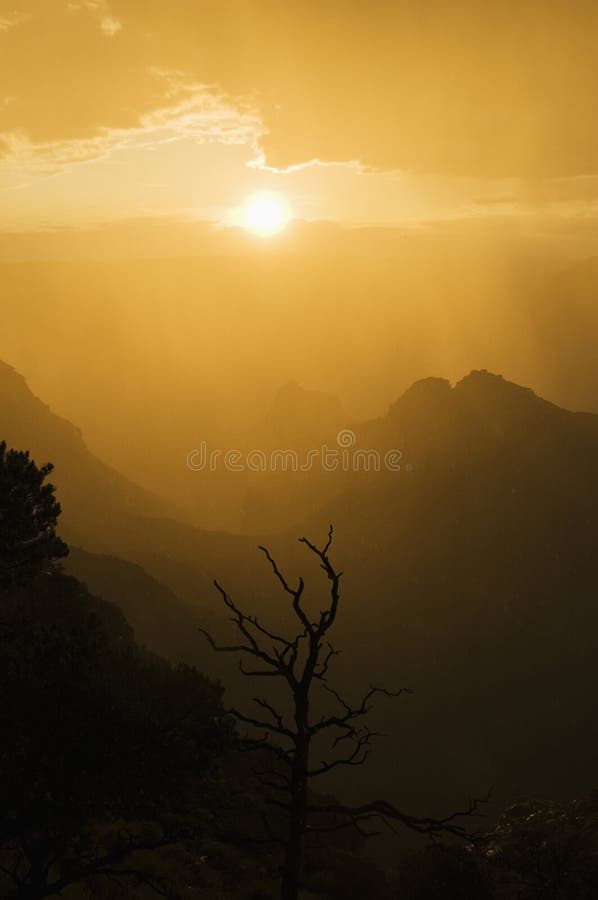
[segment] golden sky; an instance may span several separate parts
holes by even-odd
[[[187,496],[185,453],[203,437],[226,440],[259,421],[279,387],[289,380],[336,394],[358,419],[381,415],[415,379],[436,375],[456,380],[472,369],[489,368],[573,409],[596,409],[596,264],[586,264],[598,245],[598,119],[596,113],[598,3],[581,0],[153,0],[0,0],[0,358],[17,368],[51,407],[81,427],[93,451],[144,484],[169,483],[172,496]],[[278,196],[292,221],[269,241],[238,227],[240,210],[259,192]]]
[[[350,224],[407,224],[439,219],[544,217],[565,220],[594,218],[598,207],[598,119],[596,112],[598,5],[582,0],[504,0],[500,3],[458,0],[315,0],[295,2],[268,0],[22,0],[0,1],[0,230],[27,231],[127,219],[164,217],[231,224],[231,215],[253,191],[268,190],[284,196],[294,217]]]

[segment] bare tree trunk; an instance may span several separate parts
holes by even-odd
[[[289,812],[290,816],[288,838],[282,874],[281,891],[281,900],[298,900],[300,879],[303,860],[308,798],[307,793],[307,786],[309,763],[309,749],[310,735],[308,725],[308,701],[306,692],[301,691],[295,698],[295,717],[297,726],[294,757],[291,776]]]
[[[303,854],[304,833],[306,806],[305,785],[298,785],[291,800],[290,811],[290,820],[288,838],[282,875],[281,890],[281,900],[298,900],[299,884]]]
[[[260,547],[283,589],[292,599],[292,609],[301,627],[293,638],[277,634],[240,609],[218,582],[214,582],[242,640],[225,645],[219,645],[205,629],[199,628],[215,651],[240,655],[239,668],[244,675],[259,678],[270,677],[284,679],[294,707],[294,723],[287,723],[285,714],[264,698],[253,698],[263,713],[258,716],[248,715],[235,709],[228,710],[239,722],[265,733],[267,744],[289,768],[290,776],[273,771],[263,773],[265,786],[288,793],[288,802],[268,800],[283,808],[289,817],[280,895],[281,900],[298,900],[300,881],[303,873],[305,844],[308,814],[333,814],[345,820],[335,827],[354,827],[366,838],[370,833],[363,826],[375,818],[392,828],[392,822],[399,822],[420,833],[430,835],[452,834],[463,838],[468,833],[453,821],[460,816],[474,814],[480,801],[473,801],[467,811],[455,813],[442,819],[420,818],[406,815],[385,801],[377,801],[357,807],[349,807],[338,804],[308,804],[308,786],[313,778],[327,773],[340,766],[361,766],[366,762],[372,741],[379,735],[362,722],[370,711],[372,698],[379,695],[395,698],[410,690],[389,691],[385,688],[371,686],[358,705],[350,705],[328,683],[328,670],[331,661],[338,653],[326,638],[337,617],[341,572],[335,571],[328,554],[334,534],[331,525],[325,545],[322,550],[304,537],[300,539],[319,560],[329,582],[329,601],[314,622],[303,607],[304,580],[300,577],[296,588],[291,587],[267,549]],[[310,691],[318,683],[335,701],[340,711],[322,715],[320,719],[309,723]],[[313,769],[310,765],[310,741],[327,734],[331,743],[324,760]],[[255,740],[245,737],[245,746],[264,749],[264,738]],[[310,834],[332,830],[310,824]],[[241,660],[245,657],[253,660],[252,668],[246,668]],[[264,814],[264,827],[271,839],[272,830]],[[342,740],[344,752],[335,750]]]

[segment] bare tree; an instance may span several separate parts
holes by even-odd
[[[285,715],[268,699],[257,697],[252,700],[262,711],[254,716],[233,708],[228,711],[239,722],[263,732],[263,737],[244,739],[248,747],[269,746],[283,763],[282,769],[260,772],[266,786],[287,796],[285,800],[269,800],[287,813],[288,825],[286,839],[280,840],[265,823],[271,838],[285,845],[280,900],[297,900],[306,834],[318,831],[329,831],[351,826],[368,836],[374,833],[366,828],[370,820],[381,821],[391,828],[395,822],[431,836],[447,833],[464,837],[468,833],[458,823],[459,816],[473,815],[479,803],[474,800],[467,809],[442,819],[420,818],[405,814],[386,801],[379,800],[360,806],[311,802],[308,787],[312,780],[342,766],[360,766],[366,762],[372,742],[380,734],[371,730],[364,721],[376,696],[396,698],[410,689],[393,690],[371,686],[358,704],[351,705],[327,682],[331,660],[339,653],[327,639],[336,619],[340,600],[339,587],[342,574],[333,567],[329,555],[334,532],[331,525],[325,546],[321,549],[304,537],[299,539],[317,558],[329,582],[329,602],[313,622],[303,606],[304,580],[300,577],[296,588],[291,586],[266,548],[260,547],[284,591],[291,599],[292,609],[301,629],[293,638],[287,638],[265,627],[255,616],[244,613],[218,582],[214,583],[242,640],[232,645],[219,645],[205,629],[200,629],[216,652],[240,654],[239,667],[244,675],[259,678],[282,679],[290,695],[290,715]],[[338,712],[312,717],[312,689],[318,685],[336,701]],[[315,739],[327,735],[330,739],[330,751],[327,758],[315,764],[311,758]],[[242,661],[248,656],[252,661],[250,669]]]

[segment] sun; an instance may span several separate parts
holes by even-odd
[[[285,202],[277,194],[264,192],[252,195],[247,200],[243,208],[242,222],[244,227],[254,234],[265,237],[281,231],[288,223],[290,216]]]

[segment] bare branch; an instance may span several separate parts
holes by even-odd
[[[349,806],[341,804],[312,804],[309,808],[310,812],[317,814],[345,815],[348,824],[353,824],[361,820],[377,817],[388,827],[395,821],[416,832],[433,837],[448,834],[462,838],[469,838],[470,834],[464,826],[457,824],[457,820],[461,818],[469,818],[479,815],[478,811],[481,805],[488,802],[489,794],[484,798],[478,798],[471,801],[466,809],[454,812],[444,818],[418,817],[406,814],[385,800],[378,800],[358,806]]]
[[[253,702],[270,713],[276,725],[278,733],[283,734],[292,739],[294,736],[293,732],[284,726],[283,716],[270,704],[265,700],[261,698],[253,698]]]
[[[247,616],[235,605],[230,597],[227,593],[220,585],[217,580],[214,580],[214,585],[219,592],[225,604],[233,613],[233,621],[240,633],[246,638],[248,645],[243,645],[243,652],[248,652],[261,659],[274,668],[279,668],[279,663],[277,659],[269,654],[260,647],[255,637],[248,628],[246,623],[254,627],[259,631],[261,627],[256,624],[258,620]],[[276,638],[284,643],[284,639],[280,638]],[[236,652],[240,652],[238,648]]]
[[[214,650],[250,655],[263,664],[253,669],[245,668],[241,659],[238,666],[243,674],[261,677],[284,677],[290,689],[292,715],[287,718],[267,699],[256,698],[252,701],[268,714],[262,719],[231,709],[231,714],[239,721],[265,732],[262,738],[245,738],[241,745],[248,749],[267,749],[287,766],[284,774],[271,769],[256,773],[267,793],[263,802],[284,811],[289,823],[283,872],[282,896],[296,899],[303,857],[304,835],[352,827],[365,837],[379,833],[366,826],[377,821],[393,831],[398,824],[433,838],[446,833],[461,837],[469,836],[459,818],[475,815],[480,801],[473,801],[467,809],[441,819],[412,817],[381,799],[358,807],[332,803],[308,804],[309,780],[340,767],[361,766],[367,761],[374,740],[383,735],[362,724],[377,696],[393,699],[413,692],[407,688],[394,691],[371,685],[358,704],[352,707],[327,681],[331,661],[339,653],[325,637],[335,622],[340,601],[339,586],[342,573],[336,571],[329,558],[334,529],[330,526],[326,543],[321,549],[305,537],[299,538],[317,558],[329,581],[329,606],[320,612],[318,621],[312,622],[302,605],[304,582],[300,576],[296,589],[291,586],[266,547],[259,546],[285,593],[291,597],[293,610],[303,629],[292,639],[284,638],[265,627],[255,617],[244,614],[219,585],[215,583],[227,608],[233,613],[232,620],[244,639],[241,644],[220,646],[202,629]],[[317,721],[310,723],[310,693],[316,681],[332,696],[340,708],[338,712],[324,715]],[[329,757],[313,768],[309,762],[313,739],[330,731]],[[290,741],[288,748],[269,742],[271,734]],[[264,648],[257,638],[270,640],[272,651]],[[307,824],[308,813],[320,818]],[[271,834],[271,842],[279,843],[280,839]],[[322,821],[327,816],[334,821]]]
[[[312,632],[313,626],[301,606],[301,599],[304,589],[304,581],[300,576],[297,589],[293,590],[289,585],[285,578],[280,571],[276,563],[267,548],[260,546],[259,549],[263,552],[270,564],[276,577],[277,577],[286,593],[293,597],[293,609],[305,628],[307,632]]]
[[[265,670],[250,670],[245,668],[242,663],[242,660],[239,660],[238,667],[242,674],[251,677],[286,677],[286,673],[277,669]]]
[[[335,656],[340,655],[341,651],[334,649],[332,645],[328,643],[328,651],[321,663],[321,667],[319,671],[314,673],[314,677],[325,682],[331,659]]]
[[[328,552],[332,543],[333,535],[333,526],[331,525],[329,529],[327,542],[324,548],[320,549],[305,537],[299,538],[300,542],[305,544],[320,560],[322,569],[326,572],[328,578],[331,582],[331,602],[329,608],[321,612],[320,619],[317,629],[320,636],[326,633],[330,628],[335,620],[338,608],[339,598],[339,584],[342,572],[337,573],[330,562]]]
[[[248,716],[233,708],[226,711],[239,721],[251,726],[269,733],[273,733],[293,739],[293,733],[282,726]]]
[[[324,730],[334,727],[342,729],[350,728],[350,723],[368,714],[372,708],[367,703],[377,694],[394,700],[404,694],[413,694],[412,690],[408,688],[402,688],[396,691],[391,691],[387,689],[371,686],[358,706],[352,708],[337,691],[326,683],[322,683],[322,688],[332,695],[345,710],[344,714],[324,717],[318,722],[311,726],[311,733],[316,734]]]
[[[362,826],[362,823],[369,820],[379,818],[375,815],[370,816],[364,815],[362,817],[344,820],[344,821],[327,826],[315,826],[308,824],[306,831],[310,834],[327,833],[342,830],[351,827],[355,828],[362,836],[366,838],[378,836],[383,832],[379,831],[369,831]]]

